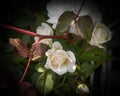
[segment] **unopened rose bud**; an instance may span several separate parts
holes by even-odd
[[[76,89],[76,92],[79,94],[86,94],[87,93],[88,95],[89,91],[89,88],[84,84],[79,84]]]

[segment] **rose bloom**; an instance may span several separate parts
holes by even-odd
[[[48,18],[47,22],[48,22],[54,25],[52,27],[55,29],[58,22],[59,17],[66,11],[72,11],[76,14],[77,14],[81,5],[82,1],[83,0],[51,0],[51,2],[47,4],[47,8],[49,20]],[[79,16],[83,16],[87,15],[91,16],[91,17],[93,20],[93,22],[97,21],[97,22],[101,21],[101,13],[98,11],[97,6],[93,1],[89,0],[88,0],[86,1],[85,2],[85,3],[80,12]],[[72,27],[71,25],[70,33],[73,33],[77,35],[79,34],[76,32],[75,24],[74,23]]]
[[[112,36],[111,32],[104,24],[100,23],[96,23],[95,26],[94,31],[93,29],[91,40],[89,42],[90,45],[97,46],[100,48],[104,48],[102,44],[103,44],[109,41],[109,39],[110,41]]]
[[[36,32],[37,34],[44,35],[53,35],[53,31],[51,27],[46,23],[42,23],[41,26],[38,26]],[[40,41],[40,43],[47,44],[49,46],[53,45],[52,44],[52,39],[44,39]],[[36,37],[34,38],[35,40],[36,41],[40,38]]]
[[[56,41],[57,42],[54,42],[51,49],[50,49],[46,52],[47,60],[45,66],[45,68],[50,69],[59,75],[62,75],[68,71],[69,72],[74,72],[76,70],[76,66],[75,65],[76,59],[73,52],[71,51],[67,51],[63,50],[63,49],[60,43]]]

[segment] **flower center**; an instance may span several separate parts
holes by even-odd
[[[62,64],[63,66],[67,58],[63,55],[65,54],[61,54],[56,52],[57,53],[54,53],[51,57],[51,61],[53,66],[56,67],[60,67]]]

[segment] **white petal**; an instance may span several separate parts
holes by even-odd
[[[59,50],[57,49],[62,49],[62,45],[57,41],[55,41],[52,46],[52,49]]]
[[[71,62],[76,62],[76,59],[74,53],[71,51],[67,51],[67,53],[69,57]]]
[[[51,60],[50,60],[49,56],[48,56],[45,66],[45,68],[49,69],[51,64]]]
[[[61,67],[59,68],[51,68],[53,71],[59,75],[62,75],[67,72],[67,67]]]
[[[67,66],[67,68],[68,72],[75,72],[76,69],[75,62],[71,63]]]
[[[51,0],[51,2],[47,4],[47,7],[49,19],[52,19],[47,21],[50,21],[51,25],[52,23],[55,30],[56,26],[56,24],[58,23],[53,21],[57,19],[58,21],[59,17],[64,13],[62,12],[68,11],[72,11],[77,14],[77,13],[79,9],[81,4],[81,0],[75,0],[77,1],[71,0]],[[87,0],[87,2],[85,2],[84,6],[83,6],[81,11],[79,15],[81,16],[86,15],[90,15],[92,17],[93,21],[99,21],[97,22],[101,21],[101,14],[98,9],[96,4],[92,1]],[[56,23],[55,25],[54,23],[55,23]]]

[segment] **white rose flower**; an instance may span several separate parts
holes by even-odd
[[[61,75],[67,72],[67,71],[70,72],[74,72],[76,70],[76,66],[75,65],[76,59],[73,52],[71,51],[64,51],[60,43],[56,41],[56,42],[53,43],[52,48],[47,51],[46,53],[47,59],[45,66],[45,68],[50,69],[59,75]]]
[[[46,23],[42,23],[41,26],[38,26],[36,32],[37,34],[44,35],[53,35],[53,31],[51,27]],[[42,43],[49,45],[47,46],[50,46],[52,45],[52,39],[44,39],[39,42]],[[36,41],[40,38],[37,37],[35,37],[34,40]]]
[[[51,0],[51,2],[47,4],[48,15],[49,19],[46,21],[52,24],[54,25],[52,27],[55,29],[58,22],[59,17],[66,11],[73,11],[76,15],[81,5],[82,1],[83,0]],[[79,16],[90,15],[93,20],[93,21],[97,21],[97,22],[101,21],[101,13],[97,10],[97,6],[96,5],[93,1],[87,0],[82,8],[80,13]],[[79,35],[75,33],[76,32],[74,24],[73,25],[70,30],[71,33],[74,33],[77,35]]]
[[[92,36],[90,41],[89,42],[90,45],[97,46],[100,48],[104,48],[102,44],[103,44],[109,41],[110,40],[111,40],[112,35],[110,29],[108,29],[105,25],[101,23],[97,23],[96,25],[95,23],[95,27],[92,33]]]

